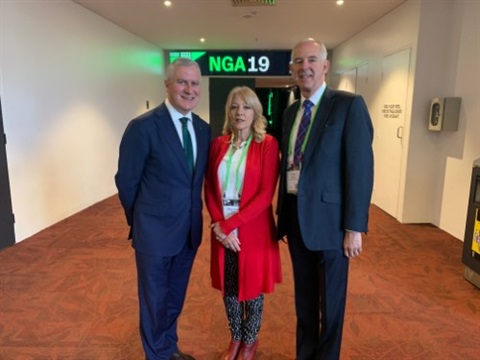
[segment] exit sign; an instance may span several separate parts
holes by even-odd
[[[203,51],[195,50],[174,50],[172,51],[167,51],[168,64],[180,57],[189,58],[196,61],[200,67],[202,75],[208,76],[289,76],[290,50],[241,51],[233,50],[220,50],[222,51],[212,50]]]

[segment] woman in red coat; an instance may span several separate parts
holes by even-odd
[[[212,141],[205,183],[205,201],[212,220],[211,229],[211,270],[212,286],[222,291],[231,335],[230,346],[222,356],[222,360],[253,359],[256,351],[263,309],[264,294],[274,291],[274,284],[281,282],[281,264],[272,207],[272,201],[277,182],[279,167],[279,152],[277,140],[266,133],[266,121],[262,113],[262,106],[255,92],[247,87],[236,87],[230,92],[226,102],[223,135]]]

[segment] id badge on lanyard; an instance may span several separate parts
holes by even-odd
[[[291,169],[287,170],[287,193],[296,195],[298,191],[298,184],[300,176],[300,169],[298,168],[294,168],[292,167]]]
[[[227,219],[238,212],[239,208],[240,200],[232,199],[223,199],[223,211],[225,219]],[[238,232],[236,228],[233,232],[237,236],[238,236]]]

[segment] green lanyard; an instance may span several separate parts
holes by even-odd
[[[306,146],[314,120],[317,111],[320,104],[320,100],[316,106],[315,113],[312,112],[311,116],[311,120],[303,141],[301,149],[302,154],[304,153]],[[289,157],[292,153],[292,148],[294,143],[293,140],[293,131],[291,131],[290,136],[288,152]],[[299,127],[300,123],[298,123],[297,129],[297,133]]]
[[[240,189],[242,184],[243,178],[241,182],[239,174],[239,170],[242,164],[245,160],[246,155],[253,136],[251,134],[247,140],[245,147],[243,147],[241,156],[236,169],[236,188],[237,194],[240,194]],[[229,178],[234,153],[232,145],[229,149],[229,156],[227,162],[224,191],[224,198],[228,188]]]

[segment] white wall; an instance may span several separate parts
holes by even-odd
[[[442,200],[438,226],[457,237],[463,239],[465,228],[466,214],[473,160],[480,158],[480,1],[463,1],[455,5],[451,14],[452,28],[455,35],[449,50],[458,55],[452,64],[453,78],[451,96],[458,96],[462,98],[459,128],[457,132],[444,136],[440,146],[445,152],[441,162],[444,179],[443,185],[439,193]]]
[[[459,239],[463,240],[472,163],[474,159],[480,157],[480,66],[479,42],[480,34],[480,2],[464,0],[431,1],[425,0],[410,0],[351,39],[334,50],[332,70],[339,72],[347,68],[347,64],[369,62],[369,76],[368,97],[373,105],[381,71],[380,58],[394,49],[412,45],[412,88],[409,92],[410,104],[405,126],[406,146],[403,153],[398,219],[403,222],[414,223],[429,222],[441,228]],[[462,104],[458,131],[449,133],[445,132],[435,133],[427,130],[430,99],[439,96],[461,96]]]
[[[386,135],[378,131],[381,121],[384,121],[382,114],[383,105],[381,92],[383,64],[384,57],[404,49],[411,48],[411,54],[410,69],[409,73],[410,79],[406,96],[404,129],[402,143],[402,152],[398,164],[400,176],[399,184],[393,184],[386,186],[377,186],[378,176],[375,180],[376,185],[372,199],[373,203],[377,204],[381,198],[386,196],[379,194],[377,188],[390,188],[395,186],[395,194],[398,190],[398,208],[403,209],[404,189],[404,180],[406,176],[406,161],[408,154],[410,114],[413,98],[413,79],[417,54],[417,37],[419,26],[419,4],[415,1],[408,1],[394,11],[388,14],[346,42],[334,49],[333,56],[331,74],[342,73],[348,69],[361,66],[367,69],[366,80],[362,87],[362,93],[367,103],[372,119],[375,131],[375,139],[373,145],[374,153],[384,155],[391,149],[378,147],[379,137]],[[378,172],[378,163],[376,163],[376,172]],[[394,211],[393,217],[400,211]],[[397,158],[393,154],[391,158]]]
[[[419,3],[420,25],[418,34],[416,70],[414,78],[414,99],[411,110],[410,137],[406,175],[404,182],[404,205],[399,217],[400,221],[409,223],[416,222],[426,222],[438,225],[438,216],[441,206],[441,195],[439,191],[442,187],[444,172],[441,165],[442,151],[440,142],[449,133],[428,131],[428,124],[431,99],[435,97],[446,96],[452,96],[454,62],[456,55],[454,48],[450,48],[455,37],[451,27],[438,25],[450,23],[449,16],[452,12],[453,3],[449,1],[440,2],[422,1]]]
[[[18,1],[0,0],[0,86],[5,132],[7,136],[7,151],[13,207],[16,219],[15,229],[17,242],[115,193],[113,177],[116,170],[119,142],[128,121],[146,110],[145,102],[149,99],[151,107],[158,105],[164,98],[163,71],[163,51],[70,1]]]

